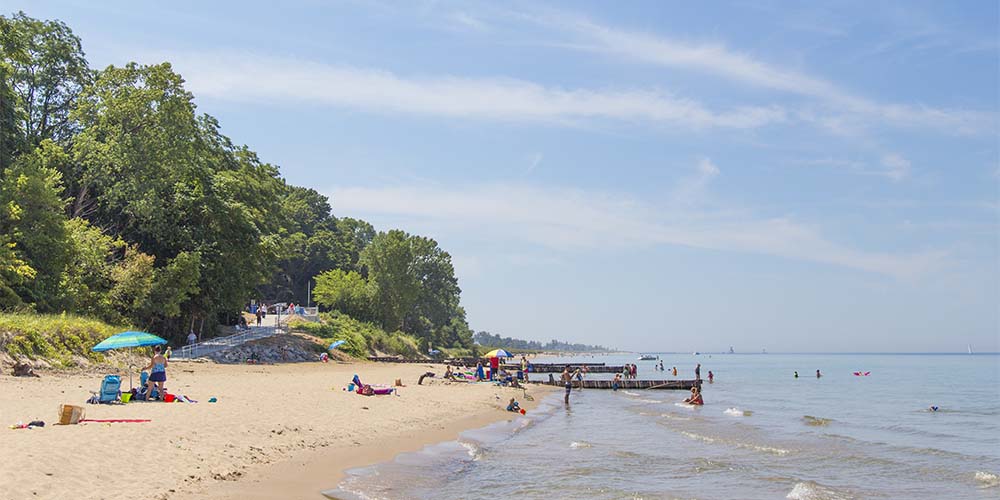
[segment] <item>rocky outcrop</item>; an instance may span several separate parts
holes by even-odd
[[[316,362],[324,348],[311,337],[300,335],[276,335],[276,336],[254,341],[222,351],[211,354],[206,357],[218,363],[229,364],[245,363],[249,360],[260,363]]]

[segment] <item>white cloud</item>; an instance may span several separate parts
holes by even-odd
[[[893,181],[897,181],[901,180],[909,175],[911,165],[910,161],[898,154],[894,153],[890,153],[883,156],[881,161],[882,166],[885,167],[884,175]]]
[[[540,152],[535,152],[537,153],[532,154],[530,159],[530,163],[525,173],[528,174],[532,173],[541,163],[544,159],[544,155]]]
[[[904,278],[915,277],[939,265],[945,254],[934,252],[900,254],[859,250],[827,240],[818,229],[788,217],[761,218],[739,211],[694,211],[648,204],[622,195],[574,189],[546,188],[522,185],[488,184],[454,189],[435,187],[340,187],[329,193],[336,202],[339,211],[377,220],[387,220],[403,224],[432,226],[435,231],[486,241],[502,238],[515,242],[543,245],[551,249],[565,251],[596,248],[677,245],[714,250],[768,255],[803,261],[816,262]]]
[[[169,56],[187,82],[187,87],[197,96],[242,101],[302,102],[389,113],[408,113],[449,117],[515,121],[538,121],[556,123],[575,123],[590,120],[613,120],[659,124],[687,128],[752,128],[783,121],[786,113],[775,107],[740,107],[725,111],[714,111],[693,100],[676,97],[660,90],[638,89],[609,90],[573,89],[544,86],[528,81],[505,78],[467,78],[448,76],[420,77],[404,77],[385,71],[250,54],[224,53],[182,53]]]
[[[841,132],[874,121],[905,127],[924,127],[960,133],[990,133],[996,129],[996,115],[988,112],[879,102],[856,95],[826,80],[797,71],[766,63],[746,54],[734,51],[719,43],[696,43],[681,41],[645,33],[613,28],[570,13],[561,12],[556,14],[526,15],[522,17],[537,23],[582,37],[584,43],[563,45],[572,48],[604,53],[654,65],[691,68],[713,74],[732,81],[814,98],[828,106],[823,113],[804,112],[800,118]]]
[[[462,28],[474,31],[487,31],[490,29],[488,25],[480,19],[465,12],[455,12],[449,18]]]
[[[698,204],[703,201],[706,189],[713,179],[720,175],[721,171],[709,158],[705,157],[699,160],[696,166],[696,172],[692,175],[681,179],[674,188],[671,194],[669,201],[675,205],[691,205]]]

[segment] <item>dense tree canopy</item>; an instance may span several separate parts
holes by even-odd
[[[377,232],[367,221],[334,217],[329,199],[315,190],[286,184],[277,167],[261,161],[251,149],[233,144],[213,117],[198,113],[193,96],[169,63],[146,65],[134,63],[94,70],[87,63],[80,39],[61,21],[40,21],[21,13],[0,17],[0,309],[74,313],[132,324],[180,339],[192,324],[208,328],[231,319],[252,299],[306,303],[313,284],[319,305],[413,335],[426,345],[471,347],[471,333],[459,302],[460,292],[450,257],[434,240],[396,230]]]

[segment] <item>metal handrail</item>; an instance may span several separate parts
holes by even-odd
[[[236,346],[252,340],[256,340],[272,336],[280,331],[276,326],[269,326],[267,327],[253,327],[251,330],[228,336],[215,338],[192,344],[185,345],[173,352],[173,355],[178,358],[185,358],[190,359],[208,354],[230,347]]]

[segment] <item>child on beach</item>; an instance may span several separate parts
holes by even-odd
[[[516,398],[511,398],[508,405],[507,406],[507,411],[512,412],[519,412],[520,408],[518,402],[514,399]]]

